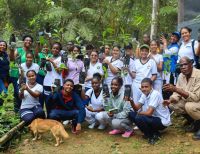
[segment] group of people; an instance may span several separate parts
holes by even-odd
[[[108,45],[103,46],[99,51],[91,44],[86,46],[86,55],[82,54],[81,47],[72,43],[74,42],[68,42],[65,50],[62,50],[62,46],[59,42],[55,42],[50,45],[44,44],[41,50],[37,47],[34,51],[32,48],[33,38],[27,34],[23,39],[24,45],[20,48],[10,48],[7,53],[7,43],[4,41],[0,41],[0,92],[7,93],[7,87],[11,82],[14,88],[15,106],[15,111],[20,113],[20,117],[29,125],[35,118],[47,118],[60,121],[65,124],[71,121],[72,129],[73,134],[81,131],[81,124],[85,121],[89,122],[88,128],[92,129],[96,127],[102,130],[110,126],[113,129],[108,133],[111,135],[122,134],[122,137],[128,138],[134,134],[133,124],[139,128],[144,134],[144,138],[146,138],[150,144],[154,144],[160,137],[160,131],[171,125],[170,111],[174,111],[184,116],[188,121],[186,131],[195,131],[194,139],[200,139],[200,72],[198,69],[198,57],[200,54],[200,42],[191,39],[191,29],[187,27],[183,27],[180,31],[171,33],[169,39],[163,34],[159,40],[150,40],[149,36],[145,34],[142,45],[137,48],[135,53],[131,44],[124,45],[124,52],[122,52],[121,47],[113,44],[112,48]],[[181,37],[183,42],[178,43]]]

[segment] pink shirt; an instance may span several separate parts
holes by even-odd
[[[84,64],[81,60],[77,59],[74,60],[70,58],[67,63],[68,69],[68,74],[66,78],[64,79],[71,79],[73,80],[75,85],[79,83],[79,75],[81,71],[85,71]]]

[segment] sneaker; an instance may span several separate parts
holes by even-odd
[[[65,120],[64,122],[63,120],[63,125],[67,126],[66,125],[70,122],[69,120]]]
[[[126,131],[123,135],[122,133],[122,137],[127,138],[128,138],[134,134],[135,133],[131,130],[132,131]]]
[[[109,132],[110,135],[122,134],[123,132],[123,131],[115,129]]]
[[[98,126],[98,127],[99,130],[103,130],[107,127],[105,125],[101,124]]]
[[[138,130],[140,129],[136,126],[132,129],[137,130]]]
[[[87,127],[90,129],[94,129],[96,123],[95,122],[91,124]]]

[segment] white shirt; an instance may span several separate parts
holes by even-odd
[[[110,62],[113,66],[113,67],[117,68],[121,70],[121,69],[123,66],[123,62],[119,59],[112,61],[112,57],[111,56],[109,57],[104,58],[107,59],[109,62],[110,60]],[[107,69],[108,75],[109,76],[105,79],[105,83],[109,85],[107,86],[110,86],[112,79],[117,76],[117,74],[113,74],[110,69],[108,65],[108,71]]]
[[[190,40],[186,45],[182,40],[182,43],[179,50],[178,55],[178,61],[176,62],[179,62],[182,57],[187,56],[189,58],[194,60],[194,54],[192,48],[192,41],[194,40]],[[194,45],[194,49],[195,51],[198,47],[198,43],[199,42],[195,41]],[[194,66],[196,64],[195,60],[194,62]]]
[[[24,76],[26,79],[27,82],[27,78],[26,73],[30,70],[34,70],[37,74],[39,70],[39,65],[35,63],[31,63],[33,64],[28,68],[26,64],[27,63],[22,63],[21,66],[24,72]],[[21,72],[20,68],[19,71],[20,72]]]
[[[98,73],[100,73],[102,76],[103,74],[102,64],[98,62],[97,63],[93,65],[93,64],[90,63],[89,68],[87,71],[87,77],[93,77],[93,74]],[[85,87],[89,88],[93,87],[91,85],[91,80],[86,82],[85,83]]]
[[[156,64],[154,60],[150,59],[144,64],[141,63],[140,59],[136,59],[135,61],[135,65],[133,65],[133,72],[137,73],[136,74],[134,81],[135,82],[141,84],[141,81],[145,78],[151,78],[153,74],[154,75],[157,74],[157,68]]]
[[[159,54],[153,55],[152,53],[152,55],[154,59],[152,60],[155,60],[156,64],[160,64],[158,63],[163,62],[163,56]],[[162,70],[161,72],[157,72],[157,76],[156,80],[162,80]]]
[[[50,63],[51,65],[52,71],[47,71],[47,73],[44,79],[43,85],[46,86],[52,86],[52,83],[53,85],[55,79],[60,79],[61,83],[61,87],[63,85],[62,76],[61,74],[57,73],[52,63]],[[61,56],[58,56],[58,57],[53,60],[53,62],[57,65],[55,66],[60,67],[61,61]]]
[[[31,108],[37,105],[40,105],[39,101],[39,97],[35,98],[32,96],[30,94],[26,89],[24,92],[24,98],[22,99],[22,103],[20,108],[23,109],[27,108]],[[40,93],[44,92],[43,91],[43,86],[37,83],[36,84],[33,88],[28,87],[30,88],[30,90],[32,90],[33,92],[37,92],[36,91]],[[28,84],[26,85],[28,86]]]
[[[163,99],[161,94],[157,91],[156,90],[152,90],[148,96],[147,97],[144,93],[140,98],[139,103],[142,104],[142,111],[146,112],[149,108],[150,107],[154,108],[154,111],[152,116],[157,117],[159,117],[160,118],[163,125],[165,126],[169,126],[171,124],[170,113],[168,107],[165,106],[164,108],[163,103]]]
[[[103,108],[103,101],[104,103],[103,94],[103,90],[101,90],[100,94],[97,98],[95,95],[93,89],[89,89],[86,93],[87,96],[91,99],[90,102],[89,106],[91,106],[94,110]]]
[[[129,73],[129,71],[127,74],[123,76],[124,85],[131,85],[133,81],[133,79]],[[131,73],[133,70],[134,65],[135,65],[134,61],[131,57],[130,60],[130,62],[128,68]]]

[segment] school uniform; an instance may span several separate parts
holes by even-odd
[[[129,73],[128,71],[125,75],[124,73],[123,76],[124,85],[132,85],[133,79]],[[133,70],[134,64],[135,66],[134,59],[130,58],[130,60],[128,68],[131,73]]]
[[[62,87],[63,83],[63,82],[61,74],[56,71],[52,63],[50,63],[51,65],[52,71],[47,71],[47,73],[44,79],[43,85],[44,87],[44,93],[46,106],[47,112],[47,116],[49,113],[49,108],[47,104],[48,104],[47,99],[48,95],[49,96],[51,92],[51,87],[55,80],[56,79],[60,79],[60,83]],[[60,67],[61,63],[61,56],[59,56],[53,59],[53,60],[57,67]]]
[[[171,125],[170,113],[168,107],[163,106],[163,99],[161,94],[157,91],[152,89],[152,90],[147,97],[144,93],[140,98],[138,103],[142,105],[141,111],[139,112],[146,112],[149,108],[150,107],[154,109],[152,116],[141,115],[136,112],[132,111],[129,113],[129,117],[131,121],[135,123],[144,134],[147,137],[151,137],[155,134],[156,134],[160,133],[158,131],[164,129],[170,125]]]
[[[103,71],[102,64],[98,62],[94,64],[90,63],[89,68],[87,71],[87,77],[93,77],[93,74],[98,73],[102,75],[103,75]],[[85,82],[85,88],[90,89],[88,88],[92,88],[91,81],[92,80]]]
[[[121,70],[123,66],[123,62],[119,59],[113,60],[113,59],[111,56],[109,57],[104,58],[107,59],[109,61],[110,61],[111,64],[116,68],[120,70]],[[113,78],[118,76],[118,74],[113,74],[110,69],[108,65],[107,74],[109,75],[105,78],[104,83],[108,85],[110,88],[111,82]]]
[[[158,91],[162,94],[162,87],[163,83],[162,74],[162,70],[161,72],[157,72],[157,76],[156,79],[153,84],[153,88]],[[155,54],[157,55],[151,55],[153,56],[153,60],[155,60],[156,64],[160,64],[158,63],[163,62],[163,56],[159,54]]]
[[[156,64],[154,60],[150,59],[145,63],[143,64],[140,59],[136,59],[135,61],[135,65],[133,65],[133,72],[137,73],[136,74],[135,77],[133,81],[132,87],[133,91],[133,97],[132,97],[134,101],[135,102],[137,103],[138,102],[140,97],[141,97],[142,93],[140,89],[141,87],[141,81],[145,78],[151,78],[153,74],[154,75],[157,75],[157,68]]]
[[[29,67],[27,67],[26,62],[21,64],[21,68],[23,69],[24,73],[23,75],[26,79],[27,82],[27,76],[26,75],[29,70],[34,70],[36,73],[36,75],[39,71],[39,65],[35,63],[31,63],[33,64]],[[20,72],[20,69],[19,70]]]
[[[103,95],[103,91],[102,89],[99,95],[99,96],[96,97],[93,89],[89,89],[86,93],[87,94],[84,94],[90,98],[90,101],[89,106],[90,106],[95,110],[99,109],[103,109],[103,101],[104,103]],[[89,111],[86,107],[85,109],[86,111],[86,116],[85,120],[90,124],[95,123],[96,121],[96,114],[99,112],[93,112]]]
[[[34,119],[39,118],[44,118],[45,116],[45,114],[39,102],[39,98],[40,97],[36,98],[32,96],[31,95],[26,89],[24,92],[24,99],[23,97],[20,109],[20,115],[21,119],[25,121],[27,123],[25,124],[30,124]],[[44,92],[43,91],[43,87],[40,84],[36,83],[37,84],[33,87],[29,89],[34,92],[36,91],[40,93]],[[28,84],[27,85],[28,87]]]

